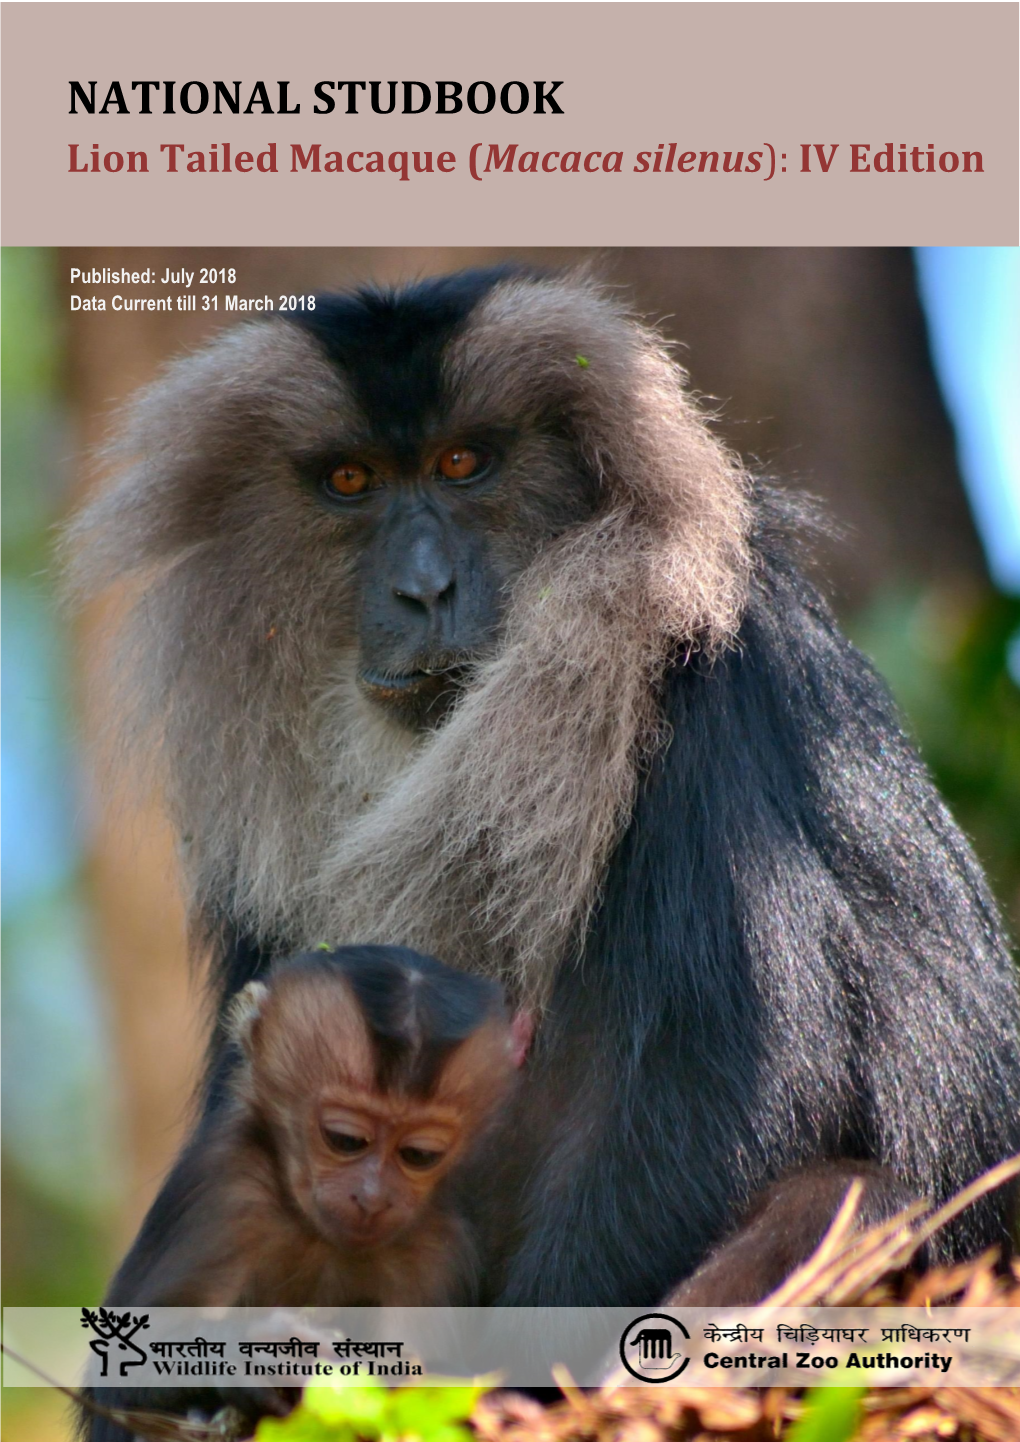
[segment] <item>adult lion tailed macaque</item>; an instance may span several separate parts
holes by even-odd
[[[504,1102],[523,1056],[517,1020],[510,1022],[497,984],[403,949],[366,946],[311,952],[275,965],[263,981],[251,982],[234,998],[227,1031],[243,1057],[230,1075],[228,1098],[189,1155],[191,1189],[171,1245],[156,1259],[145,1286],[148,1306],[445,1306],[473,1304],[480,1289],[480,1257],[470,1224],[452,1186],[458,1164],[478,1145]]]
[[[754,1222],[756,1290],[779,1284],[795,1237],[806,1256],[860,1162],[871,1216],[918,1195],[938,1202],[1020,1147],[1020,1012],[1012,964],[982,871],[902,730],[887,692],[800,570],[800,507],[751,474],[721,445],[660,338],[590,279],[498,269],[319,298],[313,311],[240,325],[168,367],[126,416],[112,481],[75,523],[76,577],[85,590],[130,578],[136,597],[116,644],[124,738],[138,755],[158,759],[181,850],[197,946],[213,952],[222,1006],[277,958],[321,940],[406,945],[496,979],[539,1022],[487,1200],[496,1223],[483,1269],[485,1298],[504,1305],[652,1305],[696,1273],[768,1188],[781,1231]],[[110,1290],[116,1304],[140,1302],[148,1270],[173,1247],[188,1162],[174,1168]],[[971,1208],[939,1236],[938,1255],[957,1258],[1008,1240],[1016,1193],[1005,1188]],[[203,1129],[227,1102],[234,1051],[220,1046],[211,1064]],[[722,1268],[716,1304],[734,1299]],[[799,1216],[799,1169],[812,1178]]]

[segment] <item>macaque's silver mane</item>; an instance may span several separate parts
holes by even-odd
[[[358,424],[356,404],[314,340],[285,320],[239,327],[173,366],[134,402],[112,456],[121,473],[70,528],[73,577],[86,592],[129,578],[134,596],[117,639],[115,661],[123,736],[131,751],[159,755],[195,909],[227,899],[240,926],[293,947],[377,941],[412,946],[458,966],[486,967],[539,1003],[564,947],[593,904],[607,859],[630,814],[640,768],[662,737],[653,688],[669,655],[690,645],[715,653],[733,642],[747,586],[749,507],[747,477],[712,434],[660,341],[587,279],[502,280],[475,308],[444,356],[453,431],[461,420],[525,425],[557,394],[583,461],[600,479],[602,505],[543,551],[515,582],[500,644],[439,730],[415,736],[363,698],[356,687],[356,577],[339,558],[315,499],[295,485],[290,459]]]

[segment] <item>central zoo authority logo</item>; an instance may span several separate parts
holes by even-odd
[[[683,1342],[691,1338],[683,1324],[666,1314],[650,1313],[640,1317],[630,1324],[621,1337],[620,1354],[625,1369],[638,1380],[654,1383],[668,1382],[678,1376],[687,1366],[690,1358],[684,1354]]]

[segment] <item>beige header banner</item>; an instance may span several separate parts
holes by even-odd
[[[361,245],[1014,244],[1017,239],[1017,7],[1011,4],[11,4],[3,7],[3,242],[21,245]]]

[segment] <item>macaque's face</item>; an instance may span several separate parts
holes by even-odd
[[[451,1108],[356,1091],[333,1090],[322,1095],[312,1107],[307,1130],[306,1192],[301,1201],[316,1229],[337,1246],[368,1248],[393,1239],[413,1223],[461,1149],[463,1130],[456,1113]]]
[[[482,1131],[508,1093],[531,1033],[501,1014],[486,1018],[425,1075],[415,1072],[414,1055],[422,1056],[423,1038],[417,1036],[405,1058],[404,1080],[381,1085],[378,1043],[344,977],[297,969],[275,979],[271,989],[256,981],[238,997],[233,1020],[234,1035],[248,1058],[234,1083],[240,1100],[271,1127],[291,1198],[321,1237],[339,1248],[374,1248],[410,1229],[428,1204],[437,1185]]]

